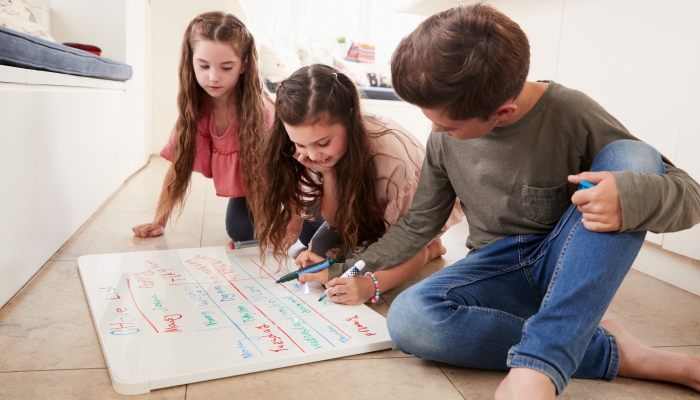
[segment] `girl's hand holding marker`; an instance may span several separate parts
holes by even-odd
[[[297,279],[303,282],[300,278],[306,274],[314,273],[325,270],[335,263],[335,260],[331,258],[325,259],[319,262],[297,270],[290,273],[279,278],[275,283],[282,283]]]
[[[360,260],[351,268],[346,271],[338,278],[332,280],[326,284],[327,288],[319,299],[319,301],[323,301],[328,295],[335,302],[339,303],[360,304],[356,302],[360,291],[357,288],[358,279],[353,279],[365,266],[365,261]],[[366,298],[359,303],[366,301]]]
[[[296,258],[295,263],[298,268],[301,269],[325,260],[325,259],[309,250],[304,251]],[[302,274],[298,278],[301,283],[316,282],[323,284],[329,281],[329,273],[328,269],[324,269],[317,272]]]
[[[297,267],[300,268],[297,279],[302,283],[317,282],[325,285],[327,288],[323,295],[318,301],[330,300],[336,303],[350,305],[357,305],[362,304],[371,299],[375,296],[376,287],[373,278],[363,276],[355,277],[365,266],[364,261],[358,261],[353,268],[351,268],[339,277],[329,281],[329,273],[327,268],[315,272],[299,273],[302,269],[321,263],[326,259],[308,250],[303,252],[297,257],[296,262]]]

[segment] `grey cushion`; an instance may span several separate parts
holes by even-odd
[[[80,50],[42,39],[0,26],[0,65],[4,65],[16,67],[76,75],[111,80],[124,81],[132,78],[132,66],[121,63]]]
[[[363,95],[363,98],[371,99],[384,100],[391,100],[400,101],[400,99],[396,96],[393,88],[380,87],[364,86],[356,86]],[[273,83],[265,79],[265,84],[270,92],[275,93],[279,83]]]
[[[370,99],[387,100],[401,100],[396,96],[393,88],[380,87],[364,86],[358,86],[358,89],[365,94],[366,98]]]

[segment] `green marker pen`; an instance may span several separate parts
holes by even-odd
[[[322,270],[328,268],[336,262],[333,258],[330,258],[325,260],[318,263],[313,264],[309,266],[290,273],[279,278],[275,283],[282,283],[296,279],[302,274],[309,273],[317,272]]]

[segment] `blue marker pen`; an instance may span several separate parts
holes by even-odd
[[[317,272],[322,270],[328,268],[335,263],[335,260],[331,258],[298,270],[290,273],[278,279],[275,283],[281,283],[293,280],[298,278],[301,274]]]
[[[340,276],[340,278],[347,278],[356,276],[365,266],[365,262],[361,260],[359,260],[355,265]],[[326,298],[330,289],[331,288],[329,288],[324,291],[323,295],[319,298],[319,301],[321,301],[325,298]]]
[[[596,185],[584,180],[581,180],[580,183],[578,190],[582,190],[594,187]]]

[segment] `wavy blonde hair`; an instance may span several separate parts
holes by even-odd
[[[159,204],[156,212],[155,221],[159,221],[174,210],[181,214],[186,196],[191,180],[195,155],[195,139],[198,132],[198,124],[200,108],[209,99],[209,95],[197,83],[193,65],[193,51],[199,41],[214,41],[230,45],[247,66],[228,99],[228,104],[238,119],[241,163],[243,170],[248,205],[254,203],[257,197],[256,186],[251,184],[250,174],[257,169],[259,162],[259,146],[267,129],[265,117],[266,111],[265,103],[267,96],[258,67],[258,57],[253,36],[237,17],[223,12],[208,12],[198,16],[189,23],[183,38],[179,70],[178,117],[175,129],[174,149],[175,153],[174,162],[176,177],[167,187],[167,194]]]

